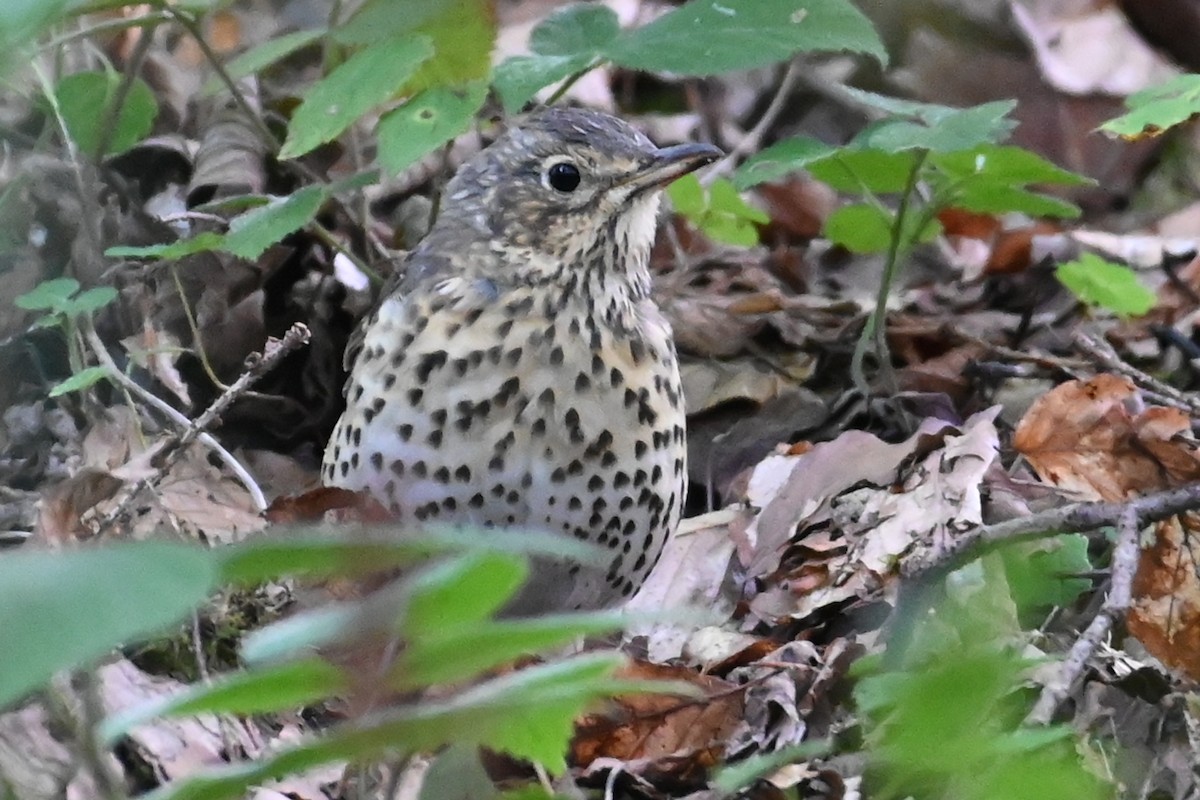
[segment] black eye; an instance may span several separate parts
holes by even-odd
[[[551,187],[560,192],[568,193],[574,191],[581,182],[581,175],[579,169],[573,164],[569,162],[560,162],[551,166],[547,173],[547,178]]]

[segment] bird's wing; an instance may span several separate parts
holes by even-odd
[[[434,254],[419,246],[407,255],[400,266],[385,283],[369,313],[365,314],[349,337],[343,356],[343,368],[349,372],[362,348],[366,331],[374,321],[383,302],[388,298],[394,296],[405,297],[422,283],[451,274],[451,264],[448,258]]]

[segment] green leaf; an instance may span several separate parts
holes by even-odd
[[[837,153],[840,149],[803,136],[781,141],[761,151],[744,162],[735,172],[733,182],[736,187],[743,190],[760,183],[775,180],[807,167],[811,163]]]
[[[486,98],[487,85],[481,81],[462,87],[429,89],[419,94],[381,118],[378,127],[378,158],[382,165],[392,173],[398,173],[441,145],[466,131]]]
[[[1200,112],[1200,75],[1185,74],[1176,77],[1160,85],[1151,87],[1135,93],[1126,98],[1125,102],[1128,112],[1101,125],[1099,130],[1127,138],[1158,135],[1164,131],[1188,120]]]
[[[753,223],[766,224],[770,219],[764,212],[746,203],[731,182],[725,179],[716,179],[707,193],[694,175],[686,175],[667,188],[678,211],[686,217],[712,239],[739,246],[752,246],[758,243],[758,230]]]
[[[468,553],[447,560],[420,573],[411,582],[411,593],[403,628],[408,637],[419,638],[455,626],[487,619],[504,605],[524,582],[529,570],[525,559],[517,555],[498,553]]]
[[[407,566],[433,555],[468,552],[542,555],[596,563],[608,550],[584,544],[574,539],[533,531],[467,530],[435,528],[422,531],[419,535],[405,526],[381,525],[349,531],[344,530],[332,537],[323,526],[278,526],[274,528],[275,538],[254,539],[214,550],[223,582],[250,585],[288,575],[321,578],[339,575],[360,576]]]
[[[529,47],[532,52],[546,56],[575,56],[583,54],[598,56],[620,33],[619,21],[614,11],[603,4],[579,3],[557,9],[539,22],[530,35]]]
[[[235,81],[257,73],[327,35],[328,31],[322,27],[288,33],[261,43],[238,56],[225,65],[225,71],[231,79]],[[201,91],[201,95],[210,95],[224,88],[225,84],[217,76],[206,82]]]
[[[693,173],[689,173],[671,183],[667,188],[667,193],[676,212],[691,218],[698,218],[707,209],[707,199],[703,188],[697,176]]]
[[[77,280],[67,277],[62,277],[41,282],[30,291],[15,298],[13,303],[18,307],[26,310],[53,311],[60,310],[79,289],[80,285]]]
[[[8,703],[47,680],[54,672],[75,667],[98,657],[120,644],[152,635],[185,618],[190,611],[206,599],[214,584],[213,560],[203,548],[164,542],[142,542],[91,549],[59,551],[19,551],[0,557],[0,652],[9,655],[0,660],[0,706]]]
[[[1043,615],[1046,609],[1058,606],[1068,606],[1083,592],[1091,588],[1091,582],[1086,578],[1073,576],[1085,575],[1094,569],[1087,555],[1088,541],[1083,535],[1071,534],[1024,545],[1004,548],[1001,552],[1011,594],[1019,612]]]
[[[73,317],[89,314],[102,308],[115,300],[118,295],[116,289],[106,286],[102,286],[89,289],[74,297],[66,300],[60,308],[63,313]]]
[[[68,378],[52,387],[47,395],[52,398],[61,396],[72,392],[84,390],[111,376],[110,370],[104,366],[91,366],[83,369],[73,374]]]
[[[256,714],[295,709],[345,691],[347,687],[343,672],[328,662],[315,657],[306,660],[240,672],[224,676],[207,685],[196,685],[181,693],[141,704],[124,710],[105,720],[99,730],[100,737],[111,745],[135,727],[160,717],[178,717],[203,713]]]
[[[111,128],[102,127],[109,120],[107,108],[116,100],[121,78],[115,73],[96,71],[77,73],[64,77],[55,88],[56,100],[71,138],[82,152],[90,156],[122,152],[146,136],[150,131],[157,113],[157,104],[152,90],[139,78],[133,79],[120,110],[111,121]],[[97,153],[103,139],[107,134],[107,147],[103,153]]]
[[[1042,194],[988,180],[975,180],[962,183],[950,195],[947,204],[972,211],[993,214],[1020,213],[1043,217],[1074,218],[1080,216],[1081,210],[1072,203]]]
[[[623,662],[620,656],[603,652],[530,668],[488,681],[444,701],[425,701],[415,706],[401,707],[334,728],[321,737],[261,757],[256,761],[226,768],[211,769],[143,795],[144,800],[217,800],[241,796],[247,788],[281,774],[298,772],[329,762],[367,761],[386,752],[393,755],[419,751],[434,751],[448,742],[467,747],[483,746],[540,763],[553,772],[562,772],[566,766],[564,756],[573,728],[573,721],[591,702],[627,689],[645,690],[646,684],[611,680],[610,675]]]
[[[114,258],[125,258],[167,260],[178,260],[197,253],[220,249],[224,246],[225,239],[223,235],[213,232],[203,232],[193,237],[168,244],[135,247],[125,246],[112,247],[105,250],[105,255]]]
[[[496,67],[493,83],[501,99],[504,109],[511,114],[519,111],[541,89],[566,78],[588,67],[594,61],[589,56],[515,56],[507,59]]]
[[[1148,312],[1156,302],[1155,294],[1140,282],[1135,272],[1128,267],[1110,262],[1090,253],[1084,253],[1077,260],[1059,265],[1056,271],[1057,278],[1083,303],[1107,309],[1121,316],[1139,316]]]
[[[887,53],[870,22],[846,0],[693,0],[646,25],[622,34],[606,50],[606,55],[617,64],[628,68],[700,76],[763,67],[789,59],[798,52],[839,51],[869,54],[886,64]]]
[[[501,796],[481,762],[479,748],[457,744],[453,744],[437,755],[436,759],[424,776],[417,800],[490,800]],[[541,800],[553,800],[542,793]]]
[[[888,153],[876,150],[841,149],[826,158],[815,160],[808,167],[809,173],[815,178],[842,192],[858,195],[866,191],[882,194],[903,192],[920,157],[917,152],[910,150]]]
[[[825,235],[832,241],[856,253],[875,253],[887,251],[891,241],[893,220],[890,214],[874,205],[864,204],[852,204],[840,208],[830,215],[825,224]]]
[[[719,178],[714,180],[709,188],[710,210],[716,213],[726,214],[736,218],[767,225],[770,221],[769,216],[763,211],[747,203],[729,180]]]
[[[238,256],[250,260],[256,259],[270,246],[308,223],[314,218],[326,199],[329,188],[322,185],[310,185],[284,198],[273,199],[266,205],[247,212],[231,220],[228,232],[224,238],[221,248]]]
[[[1016,101],[997,101],[965,109],[959,109],[929,104],[905,104],[912,107],[912,113],[906,116],[895,115],[869,125],[854,138],[850,146],[857,149],[874,149],[889,153],[912,149],[936,152],[954,152],[1000,141],[1010,134],[1017,124],[1007,116],[1016,105]],[[871,93],[848,89],[855,96],[865,96]]]
[[[19,60],[30,44],[38,38],[44,30],[59,20],[67,5],[67,0],[6,0],[0,6],[0,74],[4,73],[12,66],[11,62]]]
[[[1070,186],[1095,185],[1095,180],[1061,168],[1034,153],[1019,147],[988,144],[965,150],[949,153],[935,153],[929,161],[945,174],[955,178],[984,177],[996,181],[1015,185],[1038,184],[1054,184]]]
[[[398,40],[415,36],[425,37],[432,43],[434,56],[421,65],[404,87],[406,93],[412,94],[435,87],[454,86],[485,79],[490,71],[495,32],[494,14],[490,0],[405,0],[399,14],[396,0],[370,0],[361,7],[348,22],[334,33],[338,42],[356,44],[374,44],[386,39]]]
[[[605,49],[620,33],[618,18],[612,10],[601,4],[574,4],[555,10],[535,27],[530,37],[530,49],[534,55],[510,57],[496,68],[493,81],[505,107],[510,113],[518,110],[542,88],[582,70],[604,58]]]
[[[432,628],[422,631],[412,631],[393,673],[392,686],[401,690],[465,679],[529,654],[542,652],[568,644],[586,635],[597,635],[621,629],[627,619],[620,610],[603,612],[567,614],[523,619],[486,620],[456,625],[449,623],[441,629]]]
[[[433,55],[433,45],[427,36],[413,36],[373,44],[354,54],[313,87],[292,116],[288,136],[278,156],[282,159],[297,157],[335,138],[361,116],[376,106],[393,98],[414,74],[419,66]]]

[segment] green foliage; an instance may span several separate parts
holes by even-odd
[[[668,186],[668,192],[675,209],[712,239],[740,246],[752,246],[758,243],[758,232],[755,224],[767,224],[770,220],[766,213],[746,203],[727,179],[717,179],[706,191],[694,174],[688,174]]]
[[[1075,206],[1034,190],[1032,185],[1085,185],[1089,180],[1061,169],[1025,150],[994,143],[1009,134],[1014,124],[1007,116],[1015,104],[1002,101],[964,109],[900,100],[857,90],[846,90],[861,103],[889,115],[865,128],[845,146],[837,147],[802,137],[782,141],[748,159],[734,174],[734,185],[742,189],[803,169],[839,191],[857,196],[861,201],[837,211],[826,221],[825,234],[834,242],[858,253],[882,252],[888,254],[875,307],[868,319],[852,361],[852,376],[862,392],[871,392],[863,367],[866,352],[872,348],[885,377],[891,374],[882,322],[892,281],[913,246],[935,237],[939,231],[938,214],[949,207],[994,214],[1018,212],[1042,216],[1071,217],[1080,213]],[[893,210],[880,195],[899,195]]]
[[[288,136],[278,156],[285,159],[297,157],[336,137],[366,112],[394,96],[416,72],[417,68],[434,54],[432,42],[424,36],[408,36],[371,45],[354,54],[311,89],[292,117]]]
[[[1156,299],[1154,292],[1141,283],[1135,272],[1128,267],[1110,262],[1090,253],[1083,253],[1079,259],[1059,265],[1056,270],[1056,278],[1082,302],[1088,305],[1106,309],[1124,317],[1144,315],[1153,307]]]
[[[74,73],[63,78],[55,87],[56,100],[69,134],[82,153],[92,156],[101,156],[126,150],[149,133],[157,113],[157,102],[151,88],[139,78],[133,79],[123,100],[118,94],[122,76],[114,72],[96,71]],[[113,112],[111,105],[122,99],[119,110]]]
[[[1125,105],[1130,111],[1101,125],[1100,130],[1127,138],[1135,138],[1146,135],[1157,135],[1190,119],[1200,112],[1200,75],[1184,73],[1160,85],[1151,87],[1135,93],[1125,98]]]
[[[1091,581],[1083,577],[1093,569],[1088,553],[1088,541],[1086,537],[1077,534],[1058,536],[1050,539],[1008,548],[1002,551],[1005,575],[1020,618],[1038,625],[1050,608],[1068,606],[1082,593],[1091,587]]]
[[[4,74],[26,49],[29,43],[36,40],[42,32],[60,19],[67,6],[67,0],[5,0],[0,6],[0,75]]]
[[[693,0],[646,25],[621,32],[615,14],[604,6],[576,5],[557,10],[536,27],[529,42],[532,55],[509,58],[496,69],[494,82],[507,110],[516,111],[541,88],[607,61],[625,68],[701,76],[766,66],[803,52],[842,51],[869,54],[885,63],[886,51],[867,19],[845,0]]]
[[[1015,613],[998,557],[989,557],[947,579],[948,594],[918,620],[909,620],[915,627],[905,652],[888,654],[893,661],[886,666],[880,658],[863,659],[853,670],[863,676],[854,695],[866,722],[869,796],[881,798],[923,797],[962,800],[1024,800],[1035,786],[1037,795],[1072,800],[1096,800],[1110,796],[1112,790],[1085,769],[1070,729],[1063,727],[1025,728],[1021,723],[1028,703],[1021,691],[1032,663],[1005,645],[1017,631]]]
[[[80,292],[80,283],[74,279],[63,277],[42,282],[31,291],[14,299],[15,306],[27,310],[48,312],[34,322],[35,327],[56,327],[61,331],[67,343],[72,375],[49,390],[49,397],[57,397],[71,392],[86,390],[109,375],[106,367],[84,367],[84,350],[79,333],[79,325],[82,318],[88,317],[116,299],[118,293],[111,286],[96,287]]]
[[[167,543],[146,542],[99,549],[52,552],[29,550],[5,555],[0,561],[0,651],[10,655],[0,660],[0,706],[6,705],[50,678],[55,672],[83,664],[101,656],[118,643],[151,635],[180,620],[212,591],[215,574],[212,557],[201,548]]]
[[[487,86],[485,82],[478,81],[458,87],[443,87],[427,89],[382,119],[378,125],[379,161],[389,172],[398,173],[417,161],[432,150],[466,131],[486,98]]]
[[[159,789],[152,797],[234,797],[266,778],[335,761],[361,761],[389,754],[434,750],[450,742],[505,751],[561,772],[574,719],[591,703],[614,693],[649,690],[691,692],[674,684],[615,680],[610,676],[623,659],[613,652],[580,656],[488,679],[487,671],[527,654],[558,647],[583,635],[616,631],[624,620],[619,612],[568,614],[531,619],[492,619],[523,582],[529,553],[597,554],[593,548],[534,534],[488,536],[448,532],[417,539],[364,542],[287,537],[214,549],[150,542],[63,553],[20,553],[0,561],[0,607],[9,615],[0,626],[0,647],[24,656],[0,663],[0,702],[10,702],[62,670],[74,668],[131,639],[146,637],[183,618],[224,580],[246,581],[293,570],[310,575],[359,574],[407,562],[406,576],[360,603],[338,603],[294,615],[251,636],[242,651],[247,668],[174,696],[128,710],[101,723],[100,739],[113,743],[133,727],[160,717],[215,713],[253,714],[287,710],[349,691],[354,682],[348,674],[311,654],[381,637],[405,643],[394,662],[377,676],[377,686],[398,692],[438,685],[437,698],[399,702],[375,716],[349,721],[254,763],[212,770]],[[413,560],[428,552],[442,555],[416,565]]]

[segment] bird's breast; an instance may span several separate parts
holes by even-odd
[[[562,295],[530,289],[501,293],[487,301],[464,283],[458,293],[445,283],[423,295],[385,301],[368,330],[350,378],[347,410],[325,452],[325,483],[370,491],[401,518],[538,528],[600,544],[612,554],[603,571],[563,577],[562,586],[573,596],[545,601],[585,607],[604,605],[632,592],[649,571],[680,514],[686,475],[683,397],[669,325],[649,300],[632,304],[616,326],[604,319],[605,302],[562,302]]]

